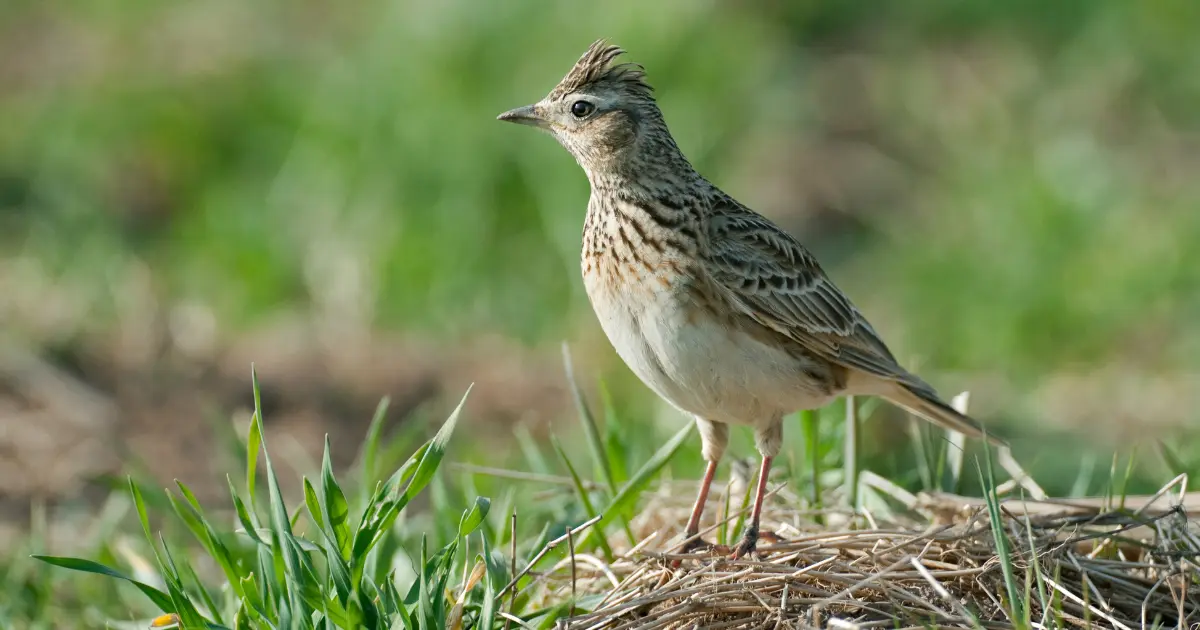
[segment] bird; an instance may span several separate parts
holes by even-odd
[[[563,78],[541,101],[501,113],[498,120],[546,130],[578,161],[591,186],[582,233],[581,266],[587,297],[609,341],[630,370],[660,397],[693,419],[700,432],[706,469],[685,529],[684,551],[712,545],[699,539],[699,526],[717,466],[727,447],[730,425],[751,426],[761,459],[750,518],[732,558],[756,554],[768,473],[781,448],[784,416],[796,411],[818,409],[843,396],[878,396],[938,426],[999,445],[1005,444],[975,420],[949,406],[928,383],[902,367],[868,321],[796,238],[727,194],[696,171],[671,135],[642,65],[617,60],[626,51],[602,38],[591,45]]]

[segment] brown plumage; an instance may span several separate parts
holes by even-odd
[[[944,428],[983,438],[981,425],[947,405],[929,385],[900,366],[873,328],[800,243],[762,216],[743,206],[697,173],[673,141],[640,66],[614,63],[622,50],[601,41],[594,43],[549,95],[537,103],[501,114],[500,119],[546,129],[575,157],[588,176],[592,191],[583,231],[582,268],[588,296],[609,339],[630,368],[656,393],[697,421],[708,466],[686,534],[694,541],[712,477],[727,444],[729,423],[751,425],[763,458],[750,526],[735,556],[755,549],[766,475],[782,441],[782,416],[795,410],[816,408],[844,395],[878,395]]]

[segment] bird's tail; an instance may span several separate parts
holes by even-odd
[[[957,411],[940,399],[931,388],[900,382],[893,382],[894,386],[881,396],[894,404],[943,428],[961,433],[969,437],[984,439],[995,446],[1008,446],[1004,440],[990,433],[986,433],[984,428],[980,423],[968,416]]]

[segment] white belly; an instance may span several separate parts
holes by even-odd
[[[654,280],[615,287],[604,287],[588,282],[588,293],[603,329],[618,353],[636,375],[660,396],[681,410],[711,421],[734,424],[762,425],[794,410],[816,408],[828,403],[833,396],[818,390],[804,374],[800,361],[783,350],[767,345],[744,333],[729,329],[721,322],[706,316],[681,286],[665,287]]]

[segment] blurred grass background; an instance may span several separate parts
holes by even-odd
[[[578,248],[588,184],[573,162],[553,141],[494,122],[496,113],[541,97],[596,37],[610,37],[646,67],[676,139],[704,175],[801,238],[889,340],[897,354],[949,395],[970,388],[975,413],[1015,437],[1017,454],[1047,488],[1066,493],[1082,468],[1107,470],[1114,444],[1175,445],[1194,473],[1200,341],[1200,5],[1189,0],[1031,2],[629,2],[590,3],[425,1],[131,3],[7,1],[0,9],[0,510],[20,533],[44,504],[87,514],[108,494],[102,477],[137,471],[160,484],[183,478],[203,497],[224,495],[221,437],[248,403],[247,366],[258,362],[269,426],[295,444],[287,465],[305,472],[330,432],[336,463],[352,458],[378,398],[391,394],[395,418],[416,435],[477,381],[452,458],[501,467],[517,458],[514,425],[539,442],[549,432],[573,436],[572,407],[558,359],[558,342],[569,339],[584,386],[601,380],[628,421],[656,427],[631,439],[630,458],[643,458],[684,421],[651,398],[614,356],[594,321],[578,278]],[[910,450],[882,447],[905,427],[880,422],[867,427],[866,461],[917,488]],[[1147,456],[1137,460],[1137,484],[1156,489],[1166,473]],[[699,456],[684,448],[679,470],[696,475]]]

